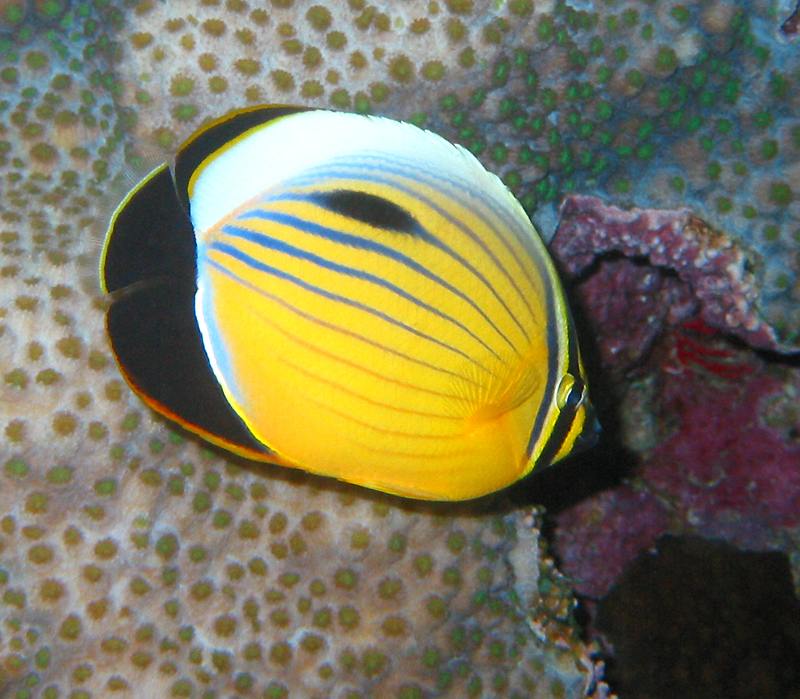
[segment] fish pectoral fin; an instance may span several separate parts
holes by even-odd
[[[493,355],[483,358],[481,364],[485,369],[473,364],[463,377],[456,380],[455,394],[459,396],[459,414],[464,417],[465,432],[469,432],[517,409],[536,394],[542,384],[540,364],[534,360],[534,353],[530,352],[523,355],[508,352],[508,356],[498,358]]]

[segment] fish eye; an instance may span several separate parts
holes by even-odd
[[[584,383],[567,372],[562,378],[557,390],[556,399],[559,409],[564,410],[574,410],[579,406],[583,399],[584,389]]]

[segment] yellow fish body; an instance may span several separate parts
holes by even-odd
[[[430,132],[390,119],[286,106],[265,106],[231,113],[197,132],[179,150],[173,168],[158,166],[127,195],[112,217],[101,260],[101,284],[113,296],[106,325],[115,356],[128,383],[150,406],[212,442],[250,458],[291,466],[383,491],[420,499],[457,500],[478,497],[510,485],[539,465],[563,459],[595,427],[575,335],[564,295],[549,254],[518,201],[470,153]]]

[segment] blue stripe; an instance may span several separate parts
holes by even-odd
[[[533,317],[533,312],[527,300],[508,272],[481,240],[463,224],[423,195],[390,179],[372,176],[354,176],[350,173],[344,173],[338,170],[314,170],[312,175],[291,180],[289,184],[319,184],[319,177],[345,177],[390,186],[420,201],[433,210],[478,245],[495,264],[514,288]],[[530,336],[492,284],[464,258],[443,242],[423,229],[424,233],[421,237],[444,252],[469,270],[492,294],[518,328],[526,340],[530,342]],[[265,201],[312,201],[307,195],[288,193],[265,199]],[[388,168],[361,164],[354,167],[386,173]],[[503,339],[519,354],[513,343],[503,334]],[[416,174],[407,176],[416,178]],[[394,174],[403,175],[402,171]],[[352,163],[342,163],[347,166]]]
[[[365,271],[339,264],[270,236],[244,228],[225,224],[222,229],[222,233],[233,238],[243,239],[270,250],[278,251],[296,258],[305,260],[323,268],[380,286],[456,326],[465,332],[498,359],[502,361],[501,357],[479,337],[462,323],[404,290],[396,285],[382,278]],[[211,248],[219,249],[216,243],[212,243]]]
[[[298,277],[254,259],[229,244],[214,242],[213,247],[216,251],[233,258],[257,270],[288,282],[305,290],[323,297],[337,303],[341,303],[365,312],[463,357],[483,370],[490,373],[487,368],[468,354],[418,330],[374,308],[337,294],[331,292],[309,283]]]
[[[418,164],[408,161],[408,171],[394,169],[386,165],[391,160],[386,156],[365,154],[359,157],[353,156],[335,163],[333,168],[323,166],[311,172],[308,177],[302,178],[304,183],[316,185],[321,177],[348,177],[355,180],[377,181],[357,171],[353,174],[334,169],[338,167],[361,168],[382,173],[389,173],[423,182],[441,191],[436,182],[446,181],[456,190],[461,189],[482,201],[493,214],[513,232],[542,278],[545,296],[547,345],[549,349],[546,386],[530,432],[526,453],[529,458],[542,433],[547,415],[550,411],[559,376],[560,341],[556,319],[556,291],[551,280],[550,271],[540,252],[531,246],[535,243],[527,232],[520,228],[518,222],[498,208],[479,191],[470,186],[466,180],[455,180],[437,175],[433,180],[421,176]],[[564,347],[571,357],[578,352],[573,348],[574,334],[567,331],[568,347]],[[450,197],[466,208],[473,208],[456,194],[445,192]],[[515,255],[505,239],[496,233],[511,255]],[[544,442],[540,455],[544,456],[552,434]],[[489,229],[495,230],[484,217],[474,212]],[[530,284],[534,286],[526,267],[522,265]],[[380,179],[382,183],[398,186],[390,181]],[[519,292],[532,315],[533,315],[525,297]],[[410,193],[425,202],[424,197],[416,193]],[[371,165],[364,160],[373,160],[377,164]]]
[[[298,229],[306,233],[331,240],[340,244],[376,253],[388,257],[409,268],[433,282],[441,286],[460,298],[473,308],[518,354],[517,350],[511,342],[482,309],[471,298],[442,278],[434,274],[414,260],[392,248],[370,240],[366,238],[346,233],[285,213],[264,210],[259,208],[245,212],[237,218],[244,219],[249,217],[267,220]],[[276,197],[268,200],[273,202],[281,197]],[[302,195],[296,195],[295,200],[299,199]]]
[[[484,204],[512,232],[531,260],[538,264],[538,251],[530,249],[531,237],[526,230],[520,228],[519,222],[494,204],[492,200],[484,196],[483,192],[472,187],[467,180],[458,180],[436,174],[425,179],[418,163],[397,159],[391,160],[385,155],[361,154],[331,161],[331,164],[312,169],[305,174],[289,180],[288,185],[300,185],[317,184],[320,178],[330,177],[347,178],[392,186],[418,199],[441,215],[482,248],[516,291],[532,318],[536,318],[526,296],[519,288],[514,279],[498,259],[474,233],[418,192],[408,189],[395,181],[373,176],[366,177],[357,169],[355,174],[335,169],[343,167],[358,168],[382,174],[390,174],[411,179],[432,187],[465,208],[470,209],[483,224],[492,231],[511,256],[517,259],[517,255],[511,248],[508,240],[482,215],[474,210],[474,204],[458,196],[458,191],[467,191],[472,198],[480,199]],[[451,185],[456,192],[446,192],[439,186],[443,182]],[[535,288],[527,268],[521,264],[522,269],[529,283]],[[401,169],[389,167],[387,163],[395,162]],[[368,164],[370,160],[376,160],[376,165]],[[520,327],[528,340],[528,334]]]
[[[210,284],[204,282],[204,265],[207,264],[251,291],[268,299],[295,314],[314,324],[324,327],[333,331],[351,336],[369,345],[405,360],[436,372],[445,374],[472,384],[479,387],[480,383],[449,369],[435,365],[386,345],[353,331],[317,317],[291,304],[279,296],[271,293],[239,276],[216,261],[208,258],[204,251],[200,255],[201,262],[199,266],[200,286],[206,289],[210,289]]]
[[[405,170],[389,168],[385,165],[389,158],[381,154],[362,153],[358,156],[354,156],[342,161],[343,165],[351,164],[369,169],[385,172],[419,181],[441,191],[440,183],[444,182],[450,185],[454,191],[444,193],[465,208],[472,208],[472,203],[459,196],[459,192],[468,192],[471,198],[480,199],[493,215],[510,230],[534,263],[538,262],[541,252],[531,245],[533,241],[527,226],[521,226],[517,218],[508,215],[507,210],[497,206],[492,198],[487,198],[482,190],[474,188],[469,180],[444,176],[438,173],[433,174],[421,171],[417,162],[395,156],[390,160]],[[496,237],[501,241],[508,252],[516,258],[514,251],[510,248],[508,240],[483,216],[474,212],[479,219],[490,229],[494,231]],[[531,285],[535,286],[525,266],[521,265]],[[375,161],[376,165],[369,165],[367,161]],[[429,177],[420,177],[428,173]],[[520,294],[524,300],[524,295]]]
[[[352,162],[354,166],[408,178],[431,187],[472,212],[494,235],[512,257],[517,260],[517,256],[504,235],[481,214],[475,210],[473,200],[478,199],[512,234],[522,246],[529,257],[533,257],[528,232],[520,227],[517,219],[508,215],[506,210],[497,206],[494,200],[486,196],[483,190],[474,188],[469,180],[446,176],[440,173],[422,170],[418,163],[401,157],[364,153],[353,157],[344,163]],[[526,296],[521,290],[513,277],[479,237],[463,225],[459,225],[459,229],[483,249],[487,255],[510,283],[533,318],[534,316]],[[535,287],[526,267],[519,264],[531,286]],[[451,187],[451,191],[445,191],[442,187],[443,182]],[[469,201],[458,194],[463,192],[469,193]],[[431,205],[422,195],[418,195],[420,199]]]
[[[455,181],[448,178],[437,177],[449,183],[456,189],[460,188],[483,201],[495,216],[507,225],[520,243],[540,275],[545,295],[546,320],[545,325],[548,350],[547,380],[544,392],[530,432],[526,451],[528,459],[541,435],[545,420],[550,410],[558,378],[559,358],[561,353],[556,314],[556,289],[542,252],[535,248],[535,243],[528,232],[520,228],[519,223],[494,205],[464,180]],[[438,189],[435,182],[421,178],[418,167],[407,173],[386,167],[387,158],[383,154],[373,155],[366,154],[360,158],[353,156],[335,161],[330,165],[322,166],[290,181],[289,185],[317,185],[322,177],[348,178],[359,181],[377,181],[395,186],[393,182],[380,178],[370,178],[359,172],[348,172],[337,168],[362,168],[383,173],[387,172],[420,181]],[[445,193],[466,208],[472,208],[462,198],[450,193]],[[495,230],[485,218],[475,213],[488,228]],[[535,287],[525,265],[521,265],[531,285]],[[498,235],[510,253],[516,257],[505,239]],[[373,159],[377,164],[372,166],[358,160]],[[534,317],[526,298],[522,295],[523,300]],[[574,341],[568,330],[567,342]],[[426,201],[420,194],[412,193],[417,198]],[[544,453],[547,439],[540,454]],[[571,353],[569,347],[564,349]]]

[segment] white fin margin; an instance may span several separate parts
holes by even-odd
[[[510,208],[518,216],[527,217],[520,205],[498,178],[487,171],[471,153],[433,133],[406,123],[386,118],[323,110],[315,110],[288,115],[251,130],[231,145],[222,148],[207,158],[194,176],[191,200],[191,217],[198,239],[225,217],[248,201],[309,169],[323,165],[334,159],[366,153],[419,159],[420,167],[434,173],[457,175],[471,179],[499,204]]]

